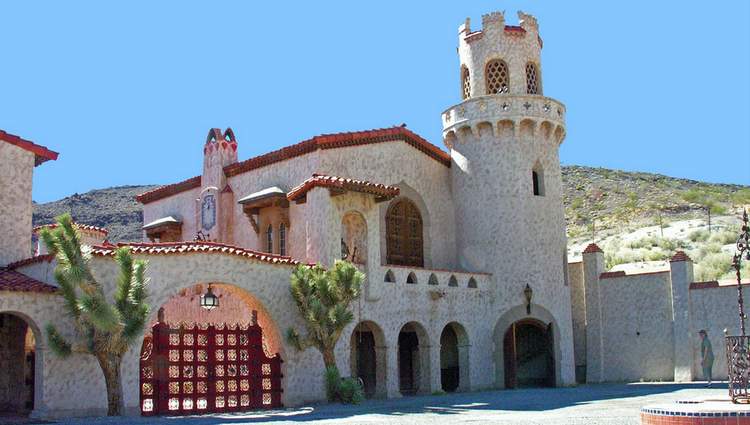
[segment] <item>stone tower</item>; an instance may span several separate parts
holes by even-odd
[[[496,12],[482,16],[482,30],[471,31],[469,19],[459,27],[459,92],[462,102],[446,110],[442,116],[444,141],[452,156],[452,190],[456,208],[458,258],[461,267],[470,271],[492,272],[500,310],[525,303],[523,290],[528,283],[533,292],[532,303],[552,312],[564,335],[571,333],[569,294],[566,278],[567,274],[566,245],[559,147],[565,135],[565,108],[562,103],[544,96],[540,56],[542,45],[536,18],[519,11],[520,26],[506,26],[504,13]]]
[[[237,142],[231,128],[227,128],[223,134],[220,129],[214,128],[209,131],[204,147],[204,154],[203,173],[201,177],[201,191],[200,196],[197,200],[197,228],[203,235],[208,240],[226,243],[232,243],[232,223],[234,200],[234,194],[228,183],[224,168],[238,161]],[[187,240],[192,235],[184,235]]]

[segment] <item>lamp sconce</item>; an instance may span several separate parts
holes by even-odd
[[[531,303],[533,296],[533,289],[527,284],[523,291],[525,299],[526,299],[526,310],[528,315],[532,314],[531,313]]]
[[[200,297],[200,306],[205,309],[209,311],[219,306],[219,299],[212,291],[211,284],[209,284],[206,293]]]

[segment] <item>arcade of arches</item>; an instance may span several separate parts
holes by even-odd
[[[16,315],[8,313],[0,313],[0,415],[9,414],[28,414],[34,407],[35,369],[36,340],[33,331],[24,319]]]

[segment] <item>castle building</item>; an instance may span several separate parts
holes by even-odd
[[[367,397],[389,398],[440,391],[462,391],[529,386],[564,386],[576,384],[576,366],[583,368],[578,381],[600,381],[620,375],[602,375],[604,318],[599,277],[604,270],[598,253],[568,266],[559,149],[565,137],[565,105],[544,95],[541,59],[542,41],[536,19],[519,11],[519,26],[506,25],[503,13],[483,15],[481,29],[471,30],[469,19],[458,28],[457,103],[442,113],[444,151],[403,126],[317,136],[285,148],[239,162],[234,131],[211,129],[205,139],[202,173],[184,181],[164,186],[136,197],[143,206],[143,241],[126,243],[136,257],[148,260],[149,302],[154,311],[140,348],[129,351],[122,366],[125,409],[131,414],[193,414],[295,405],[325,399],[322,356],[316,350],[297,351],[282,337],[288,328],[305,328],[289,290],[290,275],[295,265],[319,263],[327,267],[344,257],[367,274],[361,296],[352,306],[355,319],[345,330],[334,352],[341,373],[361,378]],[[93,358],[75,354],[65,361],[50,355],[42,328],[53,321],[71,335],[52,275],[56,262],[41,246],[31,258],[31,170],[45,160],[57,158],[55,152],[0,132],[1,231],[12,238],[0,251],[0,331],[18,336],[16,343],[2,342],[0,350],[34,352],[31,408],[37,417],[101,413],[106,407],[104,380]],[[92,246],[92,265],[95,276],[113,292],[118,271],[112,259],[116,246],[104,242],[106,230],[80,224],[78,230]],[[0,406],[10,401],[9,390],[19,378],[0,376]],[[220,304],[210,311],[198,304],[211,294]],[[691,328],[676,324],[673,331],[685,336]],[[693,279],[685,273],[664,285]],[[685,309],[687,286],[677,296]],[[692,361],[678,353],[680,368]]]

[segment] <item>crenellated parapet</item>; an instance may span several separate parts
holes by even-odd
[[[462,138],[468,135],[475,135],[479,133],[480,127],[488,126],[492,129],[494,137],[501,137],[501,132],[510,130],[513,137],[523,121],[539,134],[542,139],[552,140],[559,145],[565,139],[565,106],[557,100],[537,95],[519,95],[515,96],[493,95],[488,95],[469,99],[446,110],[442,113],[443,129],[443,140],[447,147],[453,149],[455,141],[466,142]]]

